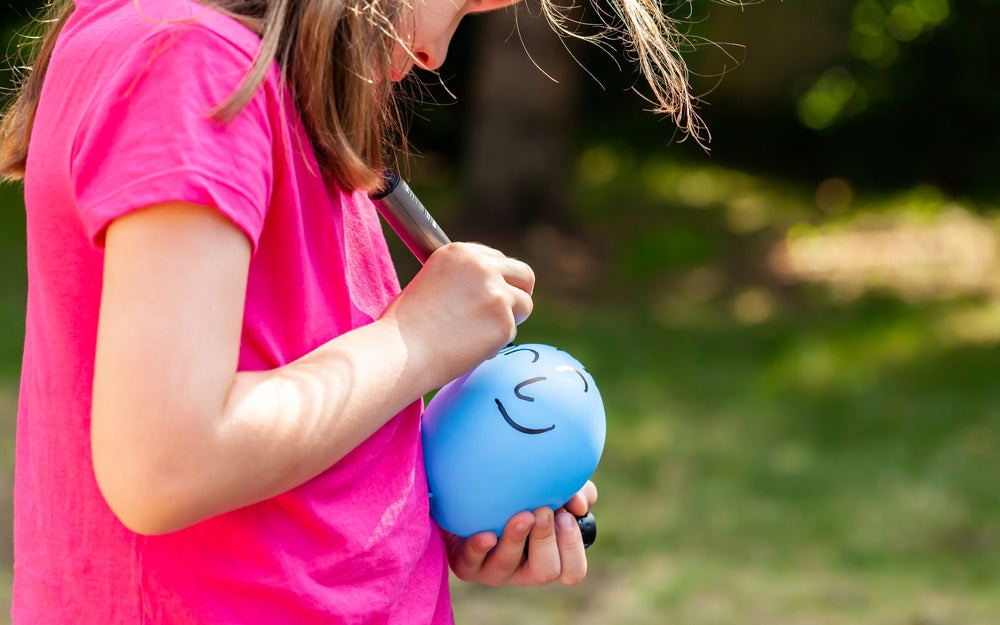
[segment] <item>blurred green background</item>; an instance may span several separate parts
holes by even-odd
[[[551,343],[577,355],[597,379],[608,407],[608,443],[597,474],[599,534],[586,582],[575,588],[497,589],[454,583],[456,615],[461,623],[634,623],[832,625],[974,625],[1000,622],[1000,501],[996,486],[1000,416],[1000,225],[998,221],[1000,85],[996,77],[998,7],[988,0],[771,0],[743,6],[698,1],[670,4],[688,36],[685,53],[712,137],[709,152],[677,136],[669,120],[648,113],[626,51],[569,43],[568,52],[521,6],[516,33],[512,14],[473,18],[459,30],[440,75],[406,86],[413,121],[405,170],[419,195],[453,238],[479,239],[531,261],[538,274],[535,314],[521,328],[518,340]],[[10,484],[25,291],[23,209],[17,185],[0,186],[0,478]],[[6,1],[5,41],[36,3]],[[0,535],[10,536],[10,486],[0,489]],[[8,539],[0,543],[5,591],[9,587],[11,552]],[[417,268],[398,245],[394,250],[404,280]]]

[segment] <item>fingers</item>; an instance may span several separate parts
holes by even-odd
[[[520,260],[510,257],[495,249],[475,243],[453,243],[451,252],[479,255],[493,265],[492,270],[497,272],[509,288],[507,292],[509,299],[508,306],[514,318],[515,325],[519,325],[526,320],[532,311],[533,304],[531,298],[535,282],[535,275],[530,266]]]
[[[508,284],[530,295],[532,294],[535,282],[535,276],[533,271],[529,265],[517,259],[505,257],[506,265],[504,272],[504,277]]]
[[[515,326],[519,325],[525,321],[530,315],[533,309],[533,301],[529,293],[518,288],[512,294],[512,302],[511,309],[514,319]],[[510,336],[512,341],[514,336]]]
[[[574,585],[582,581],[587,573],[587,560],[580,531],[573,515],[564,510],[554,513],[551,508],[543,507],[531,512],[519,512],[509,520],[498,541],[492,532],[479,533],[465,539],[445,533],[451,568],[459,579],[494,586],[509,584],[520,586],[541,586],[557,581],[566,585]]]
[[[515,585],[530,586],[544,585],[557,581],[566,585],[575,585],[583,580],[587,572],[587,561],[581,534],[573,515],[565,511],[555,513],[547,506],[534,511],[534,524],[528,540],[528,557],[519,570],[512,576],[511,583]]]
[[[506,283],[511,287],[510,294],[512,298],[511,309],[514,319],[515,325],[520,325],[529,317],[533,309],[532,295],[535,281],[535,274],[528,264],[516,259],[504,257],[502,261],[503,265],[501,272]]]
[[[406,344],[413,370],[418,371],[422,389],[439,388],[494,355],[512,340],[519,324],[531,314],[534,274],[528,265],[485,246],[466,243],[451,243],[435,251],[418,274],[384,311],[380,319],[393,324]]]
[[[532,312],[532,296],[535,280],[534,272],[526,263],[507,256],[495,249],[472,243],[451,243],[437,250],[424,267],[442,266],[449,277],[448,283],[453,287],[461,283],[463,279],[469,280],[468,285],[476,296],[486,296],[485,301],[472,305],[479,313],[481,322],[494,318],[495,323],[509,323],[512,315],[515,325],[521,324]],[[461,299],[452,299],[452,304]]]
[[[477,256],[495,262],[501,274],[510,285],[524,291],[530,295],[533,291],[535,280],[534,272],[529,265],[515,258],[509,257],[499,250],[477,243],[455,242],[438,249],[432,256],[446,256],[451,255],[469,257]]]
[[[528,558],[525,564],[526,576],[532,584],[547,584],[558,579],[561,569],[561,562],[557,540],[554,514],[551,508],[545,507],[533,511],[535,522],[528,541]]]
[[[504,584],[523,586],[539,586],[557,581],[565,585],[579,584],[587,575],[588,565],[583,538],[576,516],[585,516],[598,498],[597,487],[589,480],[565,505],[554,512],[549,507],[541,507],[532,512],[519,512],[509,520],[498,540],[492,532],[484,532],[465,539],[446,534],[450,562],[453,570],[460,579],[494,586]]]
[[[575,585],[583,581],[587,573],[587,559],[582,536],[575,517],[570,512],[562,511],[555,516],[556,534],[560,559],[560,567],[559,582],[565,585]]]
[[[467,569],[463,572],[470,573],[469,577],[462,577],[456,569],[456,575],[468,581],[477,581],[488,585],[495,586],[508,583],[522,565],[524,558],[524,546],[535,523],[534,515],[529,512],[519,512],[510,519],[504,529],[499,540],[488,554],[480,561],[477,570]],[[470,557],[467,563],[472,564],[475,559]]]
[[[596,486],[592,481],[588,481],[565,505],[565,509],[577,516],[584,516],[596,502],[598,498],[598,494]]]
[[[529,512],[519,512],[509,520],[501,535],[500,540],[491,557],[490,567],[495,570],[498,577],[503,577],[505,581],[522,563],[524,558],[524,546],[535,525],[535,516]]]
[[[464,581],[478,581],[477,577],[491,551],[497,545],[497,536],[492,532],[482,532],[465,539],[445,532],[450,565],[458,578]]]

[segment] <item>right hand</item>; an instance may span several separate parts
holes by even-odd
[[[471,370],[483,361],[493,356],[514,338],[517,326],[528,317],[532,309],[531,295],[534,284],[534,273],[528,265],[487,246],[470,243],[451,243],[435,251],[419,273],[382,314],[381,320],[394,323],[425,374],[428,390],[436,389]]]

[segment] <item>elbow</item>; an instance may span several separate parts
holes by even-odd
[[[192,513],[190,489],[181,486],[187,481],[180,478],[176,468],[166,468],[151,461],[147,458],[145,462],[129,462],[120,456],[111,458],[94,452],[94,471],[99,489],[107,505],[123,525],[131,531],[143,535],[160,535],[183,529],[197,522]]]
[[[165,512],[161,507],[157,507],[153,502],[136,500],[125,502],[105,495],[105,500],[118,520],[128,529],[137,534],[151,536],[165,534],[183,529],[186,525],[175,521],[170,514]]]

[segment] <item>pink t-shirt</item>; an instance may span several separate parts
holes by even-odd
[[[156,202],[190,201],[215,207],[245,232],[253,244],[239,364],[246,371],[279,366],[378,316],[399,288],[374,207],[363,193],[347,194],[321,176],[305,132],[275,67],[250,104],[230,123],[218,124],[207,116],[240,82],[260,41],[238,23],[188,0],[79,0],[51,59],[31,140],[26,180],[29,292],[16,450],[14,623],[25,624],[210,624],[452,623],[442,536],[430,518],[419,431],[419,403],[410,406],[325,473],[285,494],[168,535],[147,538],[129,532],[112,513],[96,488],[89,439],[92,376],[103,261],[102,232],[111,219]]]

